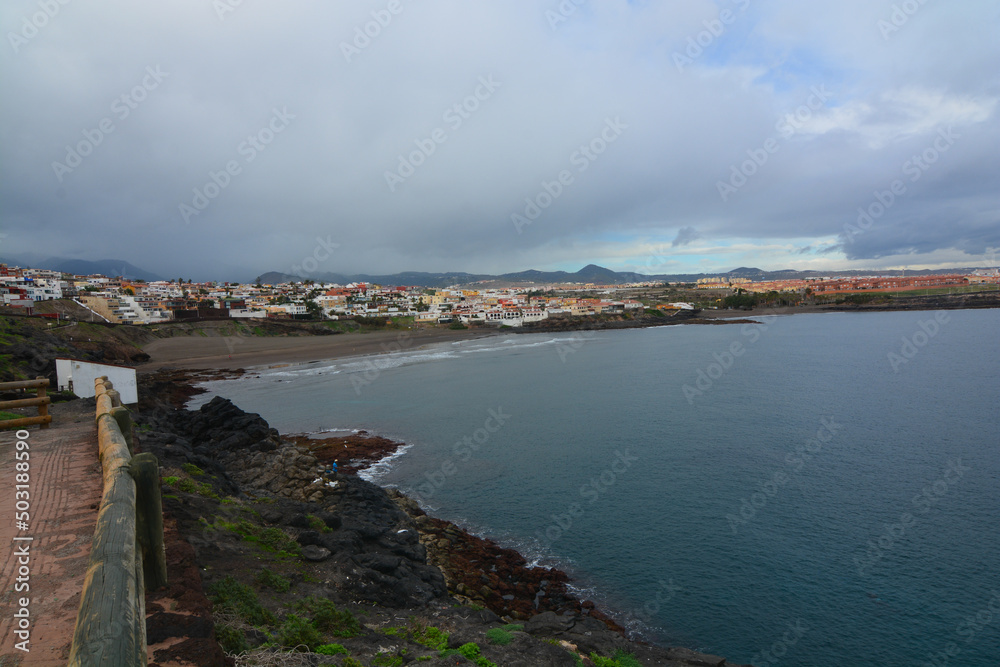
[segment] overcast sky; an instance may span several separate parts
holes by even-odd
[[[886,0],[685,0],[678,1],[566,0],[287,2],[220,0],[125,1],[5,0],[0,10],[6,42],[1,49],[0,257],[39,255],[91,259],[120,258],[166,276],[245,280],[265,271],[336,272],[576,270],[589,263],[646,273],[715,272],[742,266],[802,269],[996,266],[1000,239],[1000,6],[996,1]]]

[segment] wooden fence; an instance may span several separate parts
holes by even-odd
[[[47,428],[52,419],[48,412],[48,407],[51,401],[50,397],[46,395],[46,389],[49,385],[49,380],[43,377],[39,377],[34,380],[7,382],[0,383],[0,391],[7,391],[29,389],[37,389],[37,396],[33,398],[0,401],[0,409],[38,406],[38,416],[20,418],[0,421],[0,428],[4,429],[15,428],[22,428],[26,426],[40,424],[42,428]]]
[[[131,416],[106,376],[95,380],[99,456],[103,470],[103,493],[92,543],[90,556],[68,664],[72,667],[106,665],[129,667],[147,664],[145,612],[145,590],[154,590],[166,584],[166,571],[158,462],[151,453],[132,455],[133,433]]]

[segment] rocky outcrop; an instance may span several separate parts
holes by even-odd
[[[246,413],[227,400],[217,397],[197,411],[163,409],[143,418],[140,430],[142,449],[155,453],[165,471],[193,472],[185,491],[173,486],[164,498],[164,509],[193,548],[195,559],[209,583],[241,570],[252,581],[261,567],[259,546],[246,540],[247,534],[279,541],[282,555],[271,568],[294,556],[300,564],[283,570],[293,589],[273,600],[275,614],[285,614],[297,599],[312,595],[350,606],[368,619],[358,637],[342,640],[353,655],[375,655],[387,642],[381,624],[432,623],[448,633],[448,648],[458,649],[474,642],[495,665],[528,666],[591,664],[590,653],[608,657],[619,650],[634,655],[640,664],[679,667],[726,664],[711,656],[630,642],[612,621],[568,593],[566,575],[556,569],[530,568],[519,554],[461,530],[455,525],[426,515],[412,500],[395,491],[386,491],[354,475],[341,474],[330,480],[318,472],[324,465],[307,451],[283,439],[260,416]],[[211,625],[196,619],[179,619],[163,608],[149,620],[155,637],[164,640],[186,634],[185,647],[208,640]],[[430,664],[463,664],[461,656],[441,654],[411,642],[401,656],[424,659]],[[487,631],[504,627],[510,641],[506,644],[488,641]]]

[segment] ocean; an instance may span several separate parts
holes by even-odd
[[[574,578],[580,594],[612,612],[631,631],[661,644],[685,646],[743,663],[829,667],[844,665],[1000,666],[1000,310],[806,314],[784,316],[750,313],[762,323],[498,336],[416,349],[404,332],[385,355],[264,369],[239,379],[207,383],[192,407],[221,394],[286,433],[361,429],[407,442],[409,446],[367,474],[379,484],[401,488],[434,514],[521,551],[531,561],[564,569]]]

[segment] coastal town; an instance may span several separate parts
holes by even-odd
[[[872,295],[941,290],[1000,289],[1000,269],[980,269],[967,274],[875,275],[761,281],[725,276],[703,278],[694,283],[648,282],[605,285],[591,283],[492,287],[469,285],[437,289],[411,285],[382,285],[360,282],[344,284],[324,283],[307,280],[274,284],[223,282],[198,282],[183,279],[148,281],[120,276],[76,275],[43,268],[0,267],[0,296],[6,309],[32,315],[42,301],[71,300],[90,313],[90,319],[117,324],[153,324],[177,320],[218,319],[293,319],[412,318],[412,324],[473,324],[517,327],[551,318],[641,314],[651,310],[661,314],[741,306],[738,295],[776,295],[789,304],[804,299],[842,298],[846,295]]]

